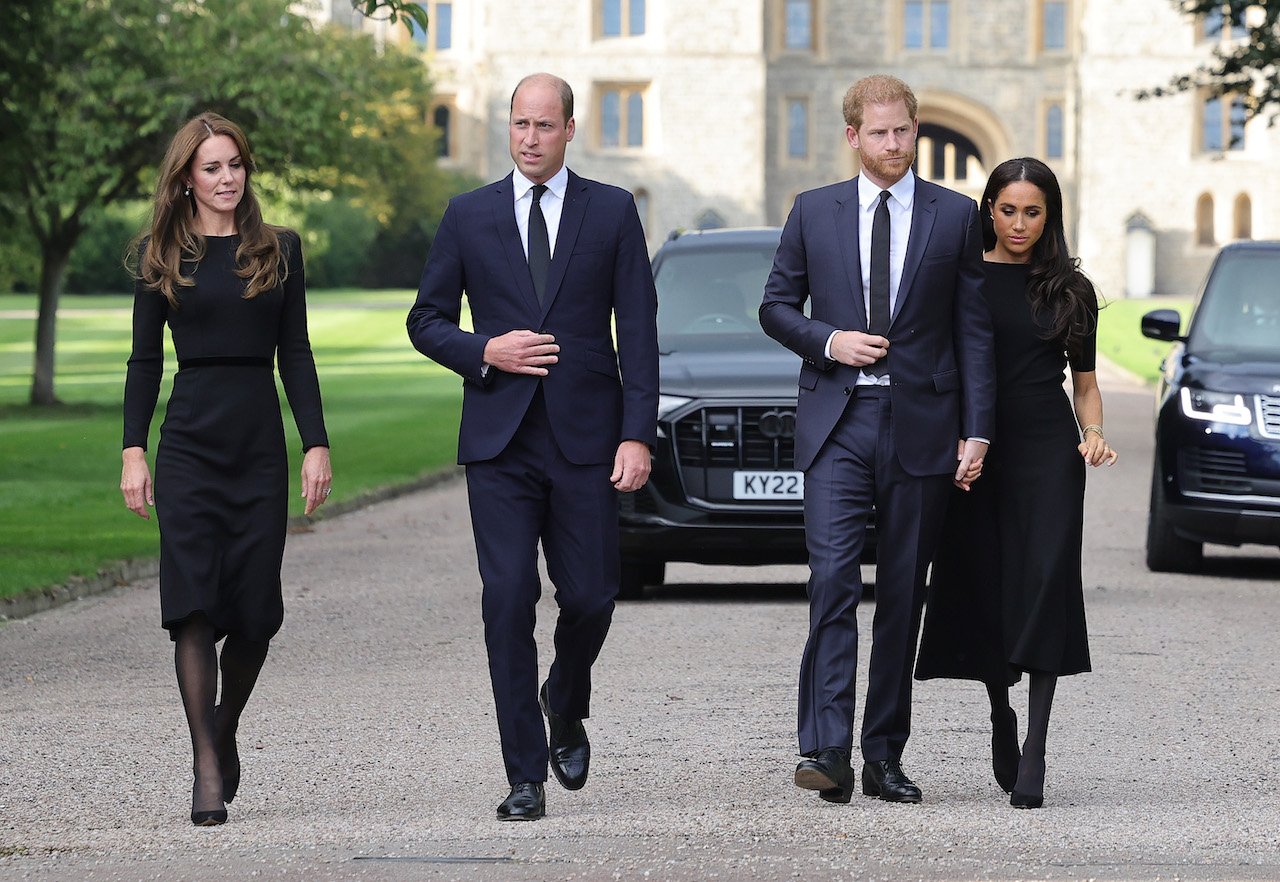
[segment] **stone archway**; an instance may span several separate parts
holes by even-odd
[[[975,199],[980,198],[989,170],[1010,156],[1010,140],[1004,125],[989,108],[965,96],[947,92],[927,91],[919,94],[918,118],[921,125],[921,142],[918,148],[920,169],[922,176],[969,195]]]

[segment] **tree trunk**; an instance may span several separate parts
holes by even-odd
[[[72,247],[56,242],[47,242],[42,245],[42,264],[38,312],[36,325],[34,366],[30,400],[31,405],[53,405],[58,403],[54,390],[55,366],[56,326],[57,311]]]

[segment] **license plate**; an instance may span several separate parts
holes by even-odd
[[[739,500],[803,500],[804,474],[800,471],[735,471],[733,477],[733,498]]]

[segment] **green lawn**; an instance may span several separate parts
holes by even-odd
[[[110,561],[156,555],[158,547],[155,520],[143,521],[124,509],[119,490],[121,421],[120,406],[129,347],[130,297],[65,297],[59,315],[57,393],[65,406],[35,409],[28,406],[34,320],[13,314],[34,309],[35,297],[0,296],[0,598],[66,581],[69,576],[91,574]],[[323,393],[335,469],[333,502],[384,486],[401,483],[453,463],[462,387],[457,377],[414,352],[404,332],[404,319],[414,292],[330,291],[310,294],[310,327]],[[296,432],[286,416],[294,485],[291,511],[301,513],[296,474],[301,458]],[[171,354],[151,437],[153,451],[174,366]]]
[[[1190,299],[1152,298],[1112,301],[1099,312],[1098,352],[1113,362],[1149,382],[1154,382],[1160,373],[1160,364],[1172,345],[1143,337],[1140,330],[1140,319],[1146,312],[1158,309],[1176,309],[1183,318],[1183,334],[1186,330],[1186,321],[1191,305]]]
[[[130,298],[123,296],[66,297],[59,318],[58,395],[67,405],[34,410],[25,404],[29,391],[34,323],[28,315],[36,303],[33,296],[0,295],[0,598],[66,581],[69,576],[91,574],[110,561],[156,555],[158,543],[154,519],[145,523],[125,510],[118,492],[121,396],[129,346]],[[311,293],[310,323],[333,450],[335,502],[380,487],[403,483],[454,461],[461,381],[412,351],[404,332],[404,316],[413,297],[412,291],[372,292],[343,290]],[[1138,319],[1149,309],[1174,308],[1186,315],[1190,301],[1154,299],[1111,302],[1100,314],[1099,351],[1117,364],[1151,381],[1169,345],[1141,337]],[[295,485],[300,456],[293,424],[287,419]],[[168,392],[168,377],[151,433],[153,448]],[[293,513],[302,509],[294,488]]]

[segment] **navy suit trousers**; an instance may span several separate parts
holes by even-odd
[[[555,657],[547,679],[550,708],[563,717],[580,720],[589,716],[590,672],[610,626],[619,577],[617,495],[609,480],[613,464],[574,465],[565,458],[555,442],[540,386],[512,441],[496,458],[466,465],[469,502],[482,584],[482,612],[491,678],[504,761],[509,783],[547,780],[548,748],[542,713],[538,705],[539,673],[534,627],[541,587],[537,565],[537,545],[541,541],[559,612],[554,635]]]
[[[865,527],[874,505],[876,515],[877,559],[872,645],[861,744],[865,761],[899,759],[909,735],[912,669],[924,597],[927,568],[936,547],[951,475],[916,477],[903,471],[893,448],[891,400],[888,387],[856,387],[845,411],[805,475],[805,524],[811,574],[809,582],[810,634],[804,651],[799,681],[798,730],[800,752],[806,755],[831,746],[850,750],[852,741],[858,638],[856,614],[863,589],[860,573]]]

